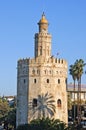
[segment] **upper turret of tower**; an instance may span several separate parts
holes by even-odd
[[[51,36],[48,32],[48,22],[43,12],[42,17],[39,21],[38,23],[39,27],[39,32],[35,34],[35,49],[34,53],[35,51],[34,55],[35,53],[35,58],[40,57],[45,57],[43,58],[48,59],[51,55]]]
[[[42,17],[38,23],[39,27],[39,32],[46,32],[47,34],[48,28],[48,22],[46,18],[44,13],[43,12]]]

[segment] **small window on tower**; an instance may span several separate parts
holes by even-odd
[[[50,73],[51,75],[51,70],[49,71]]]
[[[58,61],[60,64],[60,59]]]
[[[40,55],[42,55],[42,50],[40,48]]]
[[[26,81],[24,78],[24,85]]]
[[[47,83],[49,83],[49,79],[47,79]]]
[[[37,107],[37,100],[38,99],[34,98],[32,104],[33,107]]]
[[[60,84],[60,79],[58,79],[58,84]]]
[[[58,71],[55,72],[58,74]]]
[[[35,84],[37,82],[35,78],[34,81]]]
[[[40,55],[42,55],[42,46],[40,46]]]
[[[66,77],[65,82],[67,85],[67,79]]]
[[[57,106],[60,107],[61,107],[61,100],[59,98],[57,101]]]
[[[32,73],[35,74],[35,70],[32,70]]]
[[[46,75],[46,70],[44,70],[44,71]]]
[[[40,74],[40,72],[41,71],[37,70],[37,74]]]
[[[63,64],[63,59],[62,62]]]

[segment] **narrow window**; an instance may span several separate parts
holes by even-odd
[[[60,79],[58,79],[58,84],[60,84]]]
[[[46,70],[44,71],[45,73],[46,75]]]
[[[50,73],[51,75],[51,71],[50,69]]]
[[[63,71],[60,71],[60,75],[62,72]]]
[[[24,85],[26,81],[24,78]]]
[[[58,71],[55,72],[58,74]]]
[[[35,70],[32,70],[32,73],[35,74]]]
[[[49,83],[49,79],[47,79],[47,83]]]
[[[57,101],[57,106],[60,107],[61,107],[61,100],[59,98]]]
[[[66,88],[67,91],[67,77],[65,80]]]
[[[37,70],[37,74],[40,74],[40,72],[41,71]]]
[[[39,73],[38,69],[37,71],[37,75]]]
[[[67,85],[67,79],[66,77],[65,82]]]
[[[42,47],[40,45],[40,55],[42,55]]]
[[[36,83],[36,79],[34,79],[34,83]]]
[[[57,63],[57,57],[55,60],[55,63]]]
[[[33,100],[32,106],[33,104],[33,107],[37,107],[37,99],[35,97]]]
[[[62,58],[62,62],[63,64],[63,60]]]
[[[40,55],[42,55],[42,50],[40,48]]]

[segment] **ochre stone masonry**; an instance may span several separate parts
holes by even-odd
[[[35,36],[34,54],[34,58],[30,59],[32,58],[22,59],[18,60],[17,69],[17,121],[17,125],[28,123],[30,120],[34,119],[34,117],[31,113],[32,113],[30,109],[31,104],[38,96],[39,95],[47,93],[47,92],[53,95],[54,97],[56,109],[56,112],[53,118],[58,119],[67,123],[67,94],[66,90],[67,72],[67,64],[66,60],[62,59],[55,58],[51,53],[51,36],[48,32],[48,22],[46,19],[44,14],[43,14],[41,19],[38,24],[39,28],[39,33],[36,33]],[[35,116],[36,119],[38,117],[36,116]],[[60,105],[59,103],[60,101]]]

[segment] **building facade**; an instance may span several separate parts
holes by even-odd
[[[67,91],[69,95],[70,93],[71,100],[74,101],[74,100],[77,101],[78,99],[78,85],[76,83],[75,87],[75,91],[74,89],[74,85],[72,84],[68,84],[67,87]],[[83,105],[84,104],[86,103],[86,84],[81,84],[81,88],[80,95],[82,97],[80,97]],[[75,99],[73,98],[75,97]],[[75,93],[75,96],[74,95]]]
[[[51,51],[52,48],[51,45],[52,36],[48,33],[48,22],[44,14],[43,13],[42,17],[38,23],[39,31],[39,32],[35,34],[34,57],[35,58],[22,59],[18,60],[17,69],[17,125],[28,123],[31,120],[35,118],[33,117],[35,116],[31,115],[31,111],[30,106],[34,106],[33,105],[34,102],[36,104],[35,107],[37,107],[37,100],[39,94],[45,94],[47,93],[52,94],[55,102],[54,103],[56,111],[53,117],[53,118],[58,119],[67,123],[67,94],[66,90],[67,72],[67,61],[63,59],[59,59],[52,56]]]

